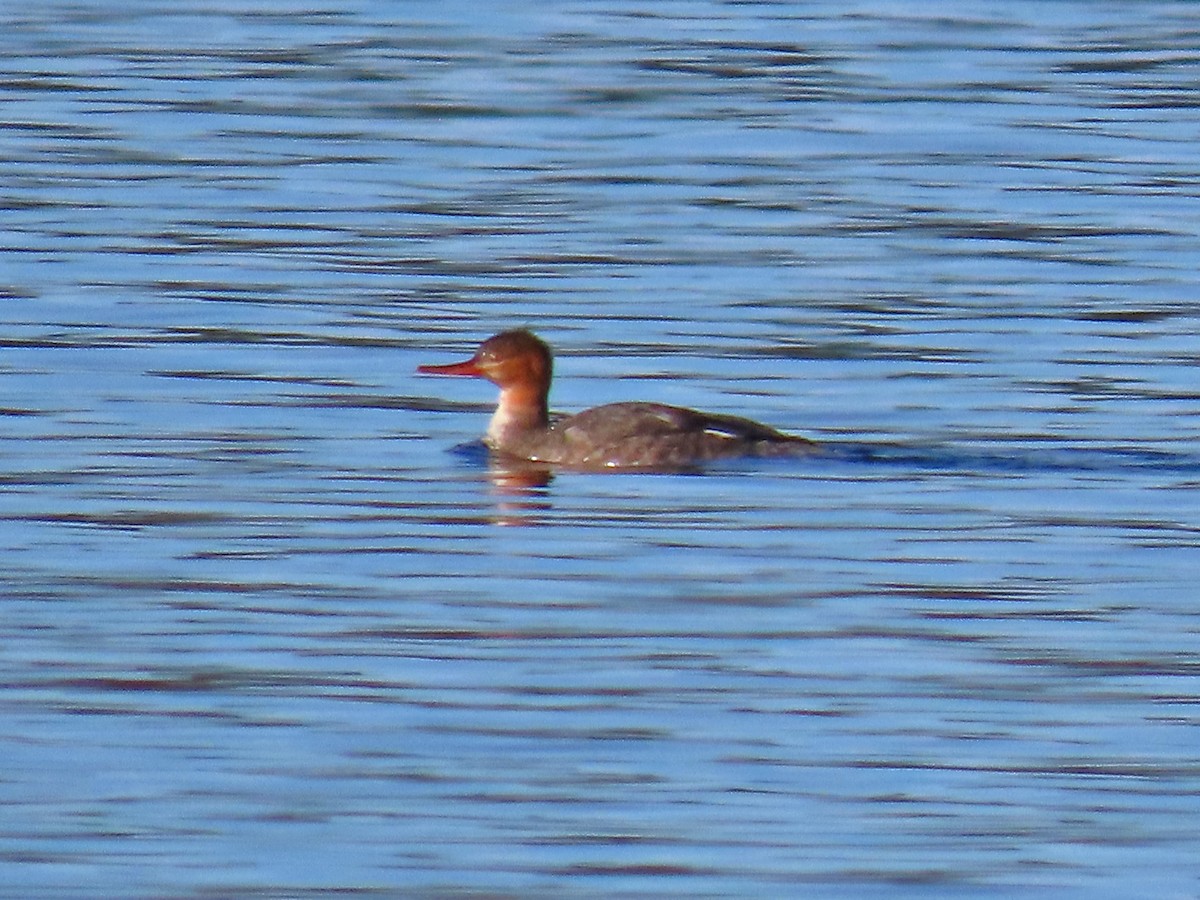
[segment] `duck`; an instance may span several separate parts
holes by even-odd
[[[482,342],[472,357],[456,363],[419,365],[419,374],[478,377],[490,381],[500,389],[498,402],[482,441],[491,452],[510,458],[551,466],[588,470],[653,471],[691,469],[713,461],[742,457],[771,457],[805,455],[818,452],[820,444],[803,437],[791,435],[750,419],[652,402],[614,402],[569,415],[553,415],[548,408],[554,357],[549,346],[529,330],[520,329],[501,332]]]

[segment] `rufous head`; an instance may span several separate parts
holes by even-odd
[[[427,374],[473,376],[486,378],[503,389],[522,386],[543,392],[548,389],[552,375],[552,356],[549,347],[528,330],[511,330],[493,336],[482,343],[473,357],[463,362],[441,365],[420,365],[416,371]]]

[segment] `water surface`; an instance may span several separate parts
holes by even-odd
[[[575,3],[570,6],[135,2],[15,6],[0,15],[0,551],[1,895],[16,897],[595,896],[1196,897],[1198,893],[1200,631],[1198,309],[1197,11],[1189,4],[971,3],[935,15],[892,4]],[[723,464],[702,475],[559,475],[524,484],[463,445],[481,433],[494,395],[489,385],[415,377],[416,364],[456,358],[494,330],[533,326],[558,350],[557,408],[639,398],[743,414],[830,444],[822,459]]]

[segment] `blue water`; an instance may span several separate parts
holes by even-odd
[[[0,31],[0,897],[848,897],[1200,897],[1200,605],[1200,381],[1200,110],[1195,101],[1200,9],[1189,4],[971,3],[926,12],[904,4],[510,3],[98,2],[6,6]],[[477,444],[495,395],[487,384],[415,376],[417,364],[457,359],[493,331],[532,326],[557,349],[556,408],[640,398],[744,415],[825,443],[819,458],[723,463],[702,474],[531,476],[488,460]]]

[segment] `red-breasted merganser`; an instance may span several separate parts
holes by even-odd
[[[608,404],[568,416],[551,416],[547,404],[552,375],[552,355],[548,346],[528,330],[516,330],[500,333],[486,340],[470,360],[446,365],[421,365],[418,373],[485,377],[501,389],[498,404],[483,440],[491,451],[533,462],[588,469],[685,469],[710,460],[742,456],[781,456],[816,452],[818,445],[808,439],[788,435],[742,417],[708,413],[656,403],[630,402]]]

